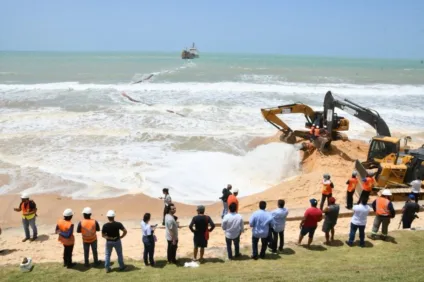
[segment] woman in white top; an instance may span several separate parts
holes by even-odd
[[[364,247],[365,245],[365,230],[367,219],[368,213],[369,215],[370,209],[368,205],[367,206],[368,199],[366,198],[362,198],[360,203],[356,205],[353,206],[353,211],[354,213],[351,222],[351,227],[350,229],[349,240],[345,243],[351,247],[353,244],[356,233],[356,232],[359,228],[360,247]]]
[[[143,219],[141,222],[142,235],[142,239],[144,246],[144,252],[143,257],[145,265],[147,266],[149,265],[148,261],[148,257],[149,259],[150,264],[153,268],[154,264],[155,266],[154,257],[155,242],[154,233],[155,229],[157,225],[151,226],[149,223],[151,217],[151,213],[148,213],[144,214]]]

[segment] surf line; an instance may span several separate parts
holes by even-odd
[[[153,106],[153,104],[149,104],[139,100],[137,100],[131,97],[124,92],[122,92],[121,95],[126,98],[130,101],[136,103],[138,103],[143,104],[149,106]],[[170,113],[172,113],[178,115],[182,117],[186,117],[187,118],[188,116],[182,114],[168,109],[166,111]],[[197,118],[197,119],[206,121],[215,122],[219,122],[217,121]]]

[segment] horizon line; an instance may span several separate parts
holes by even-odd
[[[205,54],[209,55],[214,54],[237,55],[254,55],[258,56],[263,55],[270,56],[293,57],[301,57],[324,58],[354,59],[361,60],[361,59],[370,60],[408,60],[415,61],[413,60],[424,61],[424,55],[422,58],[416,57],[381,57],[363,56],[335,55],[330,55],[308,54],[294,54],[265,52],[261,53],[251,52],[243,52],[245,51],[237,52],[233,51],[229,52],[217,51],[200,51],[199,54]],[[23,53],[87,53],[158,53],[169,54],[178,52],[182,51],[171,50],[167,51],[161,50],[157,51],[151,50],[8,50],[0,49],[0,53],[10,52]]]

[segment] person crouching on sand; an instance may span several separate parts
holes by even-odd
[[[209,238],[209,233],[213,231],[215,227],[214,223],[210,217],[204,214],[205,212],[205,207],[201,205],[197,207],[197,211],[198,215],[193,217],[191,222],[189,228],[194,234],[193,243],[194,241],[194,250],[193,261],[197,261],[198,248],[200,248],[200,261],[203,261],[204,250],[207,246]]]
[[[37,239],[37,235],[36,216],[37,209],[36,205],[34,201],[29,199],[29,195],[25,193],[24,192],[21,196],[21,203],[20,203],[18,208],[14,208],[14,211],[18,212],[22,212],[22,223],[24,228],[25,234],[25,238],[21,241],[24,242],[28,240],[33,241]],[[29,227],[30,225],[33,232],[33,238],[30,238],[30,232]]]
[[[84,254],[84,266],[89,268],[89,252],[91,247],[95,266],[101,263],[98,259],[98,255],[97,248],[98,244],[96,231],[100,231],[100,227],[98,222],[91,218],[92,211],[90,207],[85,207],[82,212],[84,219],[80,221],[77,227],[77,233],[81,233],[82,235]]]
[[[59,235],[57,240],[62,243],[64,247],[63,257],[64,265],[68,268],[73,268],[76,264],[72,262],[72,256],[75,240],[73,233],[74,227],[73,223],[71,222],[74,212],[70,209],[66,209],[63,213],[63,219],[58,220],[55,233]]]
[[[323,222],[322,230],[325,234],[326,241],[325,244],[330,244],[330,231],[331,233],[331,242],[335,241],[334,240],[335,229],[334,228],[337,223],[337,221],[339,214],[340,209],[339,205],[335,204],[336,200],[334,197],[330,197],[329,200],[329,206],[324,209],[323,212],[325,215],[324,224]]]

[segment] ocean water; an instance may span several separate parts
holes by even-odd
[[[180,53],[84,53],[0,52],[0,173],[7,176],[10,183],[0,188],[1,194],[25,191],[32,193],[57,193],[78,198],[97,198],[114,197],[126,194],[143,193],[155,197],[160,196],[162,187],[169,187],[174,200],[189,203],[207,203],[217,200],[223,187],[228,183],[238,187],[242,196],[260,192],[300,172],[299,157],[295,148],[290,145],[277,143],[251,148],[248,143],[256,138],[275,134],[275,128],[263,120],[259,109],[297,102],[302,102],[320,110],[325,93],[330,89],[337,97],[347,98],[378,111],[388,124],[393,134],[400,137],[408,135],[416,142],[424,143],[424,65],[418,60],[381,60],[229,54],[200,54],[200,58],[188,61],[180,59]],[[341,110],[336,111],[351,120],[351,130],[347,133],[350,138],[368,139],[376,133],[370,126]],[[303,115],[288,115],[283,118],[293,129],[301,129],[305,121]],[[143,103],[134,103],[123,97],[122,91]],[[136,84],[130,84],[152,75],[149,80]]]

